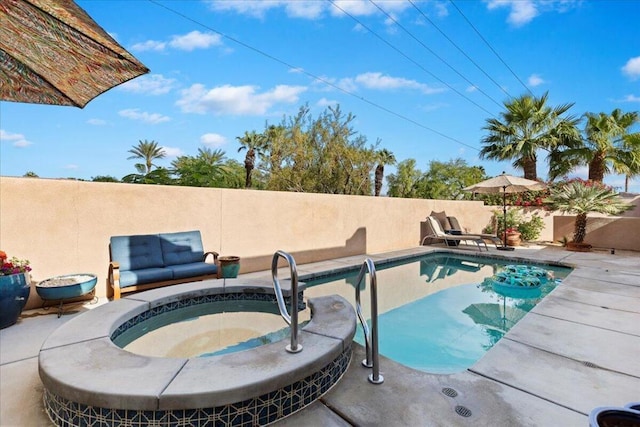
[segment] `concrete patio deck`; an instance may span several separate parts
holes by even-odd
[[[386,381],[380,385],[368,384],[368,371],[360,366],[364,351],[357,345],[350,367],[343,379],[320,400],[302,411],[276,424],[282,426],[350,426],[587,426],[589,412],[597,406],[620,406],[633,401],[640,401],[640,253],[617,251],[615,255],[602,251],[587,253],[568,252],[560,247],[518,247],[514,252],[506,253],[491,249],[489,255],[524,258],[536,261],[559,262],[573,266],[575,270],[480,360],[468,370],[452,375],[435,375],[413,370],[381,357],[381,369]],[[38,376],[38,352],[46,337],[63,323],[92,306],[73,306],[74,311],[57,318],[55,309],[25,311],[17,324],[0,331],[0,426],[45,426],[51,424],[44,411],[42,401],[43,387]],[[298,266],[299,274],[328,270],[361,263],[365,256],[359,256]],[[432,246],[370,256],[373,260],[431,252],[442,247]],[[269,274],[262,272],[241,276],[255,278]],[[470,249],[460,249],[454,252],[478,253]]]

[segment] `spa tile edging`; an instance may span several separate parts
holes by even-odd
[[[224,287],[213,287],[200,283],[184,285],[172,293],[167,289],[157,289],[112,302],[76,317],[57,330],[45,341],[39,356],[40,377],[45,387],[45,405],[50,418],[58,425],[100,425],[106,420],[114,420],[112,425],[119,424],[126,416],[130,425],[146,425],[154,418],[153,425],[165,425],[163,420],[179,418],[189,425],[191,418],[214,420],[211,425],[222,422],[231,425],[255,425],[273,421],[301,409],[318,398],[340,379],[349,364],[352,340],[355,333],[355,314],[351,306],[338,295],[311,299],[312,319],[299,334],[299,342],[305,347],[302,352],[294,355],[284,352],[285,341],[281,341],[239,353],[194,359],[149,358],[127,352],[114,345],[110,338],[132,318],[144,318],[144,313],[165,305],[178,308],[177,301],[194,299],[201,302],[211,298],[235,299],[250,298],[273,298],[272,289],[229,283]],[[246,363],[237,365],[232,362],[244,358]],[[222,381],[202,381],[225,377]]]

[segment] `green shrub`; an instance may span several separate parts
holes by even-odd
[[[537,213],[532,216],[530,220],[526,220],[520,210],[512,208],[507,210],[506,221],[506,229],[517,229],[521,234],[521,238],[526,241],[537,240],[540,236],[541,232],[544,228],[544,223],[542,218]],[[495,220],[482,231],[490,234],[494,233],[499,236],[501,235],[504,229],[504,217],[503,212],[499,211],[494,212]],[[495,223],[497,226],[497,231],[493,229]]]

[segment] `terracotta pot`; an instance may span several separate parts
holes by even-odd
[[[517,232],[510,232],[512,233],[507,233],[506,238],[506,242],[508,246],[520,246],[521,242],[521,233]],[[502,234],[501,238],[504,242],[504,234]]]
[[[583,242],[579,243],[573,242],[568,242],[566,245],[566,249],[570,251],[585,252],[590,252],[592,248],[592,245]]]

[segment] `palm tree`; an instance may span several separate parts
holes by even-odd
[[[384,165],[391,165],[395,164],[396,160],[394,156],[391,152],[386,149],[383,149],[375,153],[377,164],[375,171],[375,196],[379,196],[382,187],[384,174]]]
[[[505,160],[513,160],[513,167],[524,170],[524,178],[533,180],[537,180],[537,152],[541,149],[550,151],[559,144],[569,145],[580,137],[576,126],[579,121],[571,116],[563,117],[566,112],[572,107],[573,103],[553,107],[547,106],[548,92],[538,98],[530,95],[524,95],[504,103],[506,110],[500,114],[502,120],[495,118],[487,119],[487,124],[483,129],[488,131],[488,135],[484,137],[482,141],[485,145],[480,152],[480,159]]]
[[[610,188],[598,182],[575,180],[558,187],[551,189],[547,201],[552,209],[576,215],[573,242],[578,244],[583,243],[586,236],[587,216],[588,212],[595,212],[613,215],[620,213],[629,208],[629,205],[621,200],[616,192]]]
[[[245,188],[251,187],[251,176],[255,166],[255,159],[256,155],[260,155],[266,147],[267,141],[266,137],[262,134],[259,134],[254,131],[249,132],[245,131],[244,137],[235,137],[241,145],[237,152],[241,152],[243,149],[247,149],[247,153],[244,161],[246,173],[245,178]]]
[[[635,132],[637,133],[626,135],[623,139],[623,162],[614,163],[614,170],[617,172],[625,175],[625,184],[624,191],[628,193],[629,182],[631,178],[640,175],[640,132]]]
[[[156,141],[140,140],[137,146],[135,146],[127,152],[134,154],[127,159],[143,159],[144,161],[143,168],[136,167],[140,172],[146,175],[150,173],[153,166],[154,160],[164,158],[166,154],[163,147],[160,147]]]
[[[550,169],[550,177],[557,177],[565,174],[580,165],[588,165],[588,179],[603,183],[604,176],[613,171],[627,175],[627,177],[636,175],[640,170],[640,139],[634,134],[629,134],[629,130],[638,120],[638,112],[623,113],[620,109],[614,109],[611,114],[603,113],[587,113],[583,116],[586,121],[584,129],[584,138],[577,143],[558,146],[552,154],[552,165]]]

